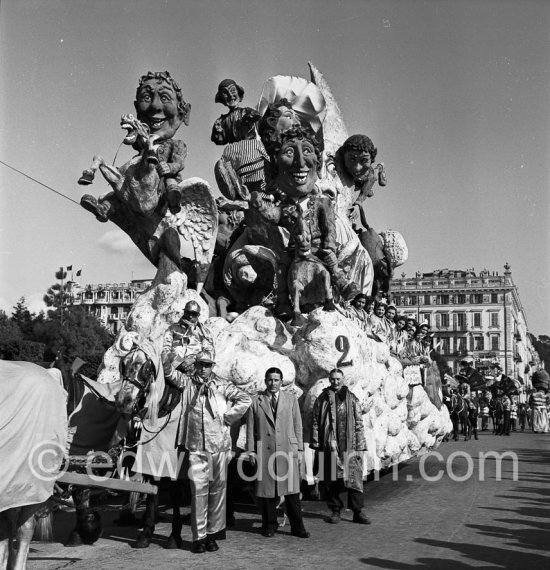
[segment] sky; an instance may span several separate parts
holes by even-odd
[[[0,164],[0,308],[9,312],[22,295],[32,310],[40,310],[41,300],[60,266],[82,269],[81,283],[116,283],[154,276],[155,270],[113,223],[102,224],[77,204],[83,193],[104,194],[109,188],[99,175],[87,189],[76,184],[95,153],[112,162],[122,139],[119,116],[132,111],[137,79],[148,71],[169,70],[192,106],[190,126],[182,126],[176,135],[188,144],[185,177],[199,176],[215,186],[213,168],[223,149],[210,142],[212,123],[225,109],[213,101],[218,83],[229,76],[245,88],[244,105],[256,106],[265,79],[278,74],[308,77],[307,61],[313,62],[325,76],[341,108],[349,132],[370,135],[386,168],[389,183],[365,203],[369,223],[378,231],[392,228],[402,233],[409,247],[409,260],[396,272],[409,275],[441,268],[499,271],[510,263],[532,334],[550,334],[550,107],[550,2],[543,0],[381,0],[279,0],[273,3],[262,0],[2,0],[0,7],[0,160],[64,194],[67,200]],[[119,165],[131,157],[131,149],[122,147],[115,162]]]

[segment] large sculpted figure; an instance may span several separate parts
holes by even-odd
[[[359,292],[356,285],[348,280],[339,265],[336,250],[336,233],[334,209],[329,198],[316,191],[315,186],[321,166],[320,151],[313,136],[306,131],[298,127],[285,132],[281,135],[279,143],[274,145],[272,158],[273,178],[278,190],[284,195],[281,205],[281,215],[279,223],[289,231],[289,247],[295,266],[288,283],[291,288],[305,287],[315,281],[318,274],[329,273],[331,282],[342,299],[349,300]],[[329,287],[322,299],[304,298],[293,295],[294,309],[295,315],[300,312],[300,305],[313,305],[317,303],[328,303],[329,308],[333,308],[331,291]],[[314,265],[321,266],[318,273],[312,272]],[[307,247],[304,251],[304,242]]]
[[[175,269],[186,272],[190,280],[200,289],[206,277],[206,273],[213,254],[217,224],[217,209],[208,184],[200,179],[181,180],[187,151],[185,142],[173,138],[182,124],[188,124],[191,105],[183,99],[181,89],[168,72],[149,72],[140,78],[134,103],[137,119],[130,115],[124,115],[121,124],[129,132],[123,142],[138,151],[138,155],[120,167],[109,166],[100,155],[95,155],[90,169],[83,171],[79,184],[91,184],[98,168],[112,187],[112,191],[97,199],[90,195],[83,195],[81,205],[103,222],[111,220],[127,233],[145,256],[158,268],[162,252],[171,261]]]

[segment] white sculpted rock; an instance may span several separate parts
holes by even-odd
[[[449,417],[446,408],[439,410],[432,404],[420,382],[420,373],[417,367],[407,367],[404,372],[400,363],[390,356],[386,345],[368,338],[355,323],[338,312],[314,311],[308,315],[306,324],[296,331],[275,318],[270,311],[262,307],[253,307],[229,324],[219,319],[210,319],[216,347],[217,359],[215,371],[221,377],[232,381],[251,392],[264,389],[263,378],[268,367],[277,366],[283,371],[285,390],[297,386],[305,392],[301,402],[305,442],[309,442],[313,407],[316,397],[329,385],[328,373],[337,366],[344,371],[346,384],[361,401],[368,449],[366,456],[366,471],[383,468],[414,456],[419,450],[434,447],[449,429]]]

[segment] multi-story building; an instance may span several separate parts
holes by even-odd
[[[477,368],[489,376],[491,363],[500,363],[505,374],[524,383],[526,387],[530,387],[530,377],[539,365],[540,361],[529,336],[527,324],[517,287],[513,281],[510,266],[506,263],[504,274],[484,270],[477,274],[472,270],[454,270],[444,269],[426,273],[417,272],[414,277],[408,277],[404,274],[392,281],[392,299],[399,312],[413,317],[421,322],[428,321],[434,336],[434,346],[445,358],[452,371],[458,372],[460,361],[466,356],[473,357]]]
[[[129,283],[112,283],[80,286],[76,283],[71,282],[71,304],[85,306],[89,313],[97,317],[113,334],[117,333],[124,322],[137,296],[151,285],[152,279],[147,280],[134,280]]]

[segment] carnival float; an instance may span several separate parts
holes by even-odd
[[[181,319],[190,300],[199,307],[201,324],[210,331],[215,351],[215,375],[253,393],[262,389],[265,370],[275,365],[284,372],[284,390],[294,390],[300,401],[307,443],[314,400],[328,384],[328,372],[336,367],[344,371],[346,384],[361,402],[368,449],[364,461],[364,474],[398,464],[434,448],[452,428],[447,407],[442,405],[439,372],[429,358],[396,354],[384,340],[370,333],[349,310],[349,303],[359,294],[388,297],[393,270],[407,260],[407,246],[401,234],[395,230],[377,231],[368,223],[363,204],[387,183],[384,164],[375,164],[377,149],[367,135],[349,135],[338,104],[324,76],[310,63],[310,79],[279,75],[266,80],[256,107],[243,107],[244,88],[231,78],[220,82],[214,101],[228,108],[212,126],[211,141],[220,148],[219,158],[213,168],[217,191],[204,179],[182,177],[188,145],[174,136],[180,127],[189,123],[191,107],[185,100],[181,89],[169,72],[149,72],[140,78],[134,103],[135,114],[123,114],[120,127],[127,132],[122,141],[136,150],[136,156],[120,167],[110,166],[97,154],[77,183],[92,186],[98,169],[112,189],[103,196],[83,195],[80,204],[102,223],[112,222],[122,229],[157,270],[151,286],[138,297],[113,345],[106,352],[96,380],[85,378],[90,390],[69,419],[67,446],[69,458],[85,456],[89,451],[113,453],[121,418],[131,419],[140,429],[138,449],[175,454],[175,436],[180,410],[176,401],[167,416],[160,411],[167,399],[161,355],[166,332]],[[150,475],[172,475],[158,472],[139,456],[131,470]],[[306,479],[314,482],[312,452],[306,458]],[[85,509],[81,508],[77,527],[85,525]],[[116,408],[101,407],[104,401],[115,402]],[[14,501],[5,508],[18,508],[22,502]],[[65,482],[78,482],[65,474]],[[155,494],[145,486],[139,490]]]
[[[116,340],[105,355],[98,384],[120,383],[120,363],[138,348],[152,364],[153,386],[160,376],[162,340],[167,329],[181,318],[186,301],[194,300],[202,306],[201,319],[213,334],[216,356],[215,374],[252,392],[260,391],[266,366],[278,366],[284,373],[285,387],[299,394],[306,427],[316,395],[327,385],[328,372],[335,367],[343,368],[348,386],[361,399],[369,444],[364,473],[396,464],[437,446],[451,426],[447,408],[441,405],[439,375],[435,364],[394,357],[385,343],[372,339],[357,321],[335,308],[346,304],[359,293],[388,296],[392,271],[407,260],[407,247],[401,233],[391,230],[376,232],[365,220],[364,201],[373,196],[375,185],[386,186],[384,164],[374,164],[377,149],[365,135],[349,135],[335,97],[321,72],[310,62],[310,79],[279,75],[266,80],[256,108],[243,107],[244,88],[231,78],[220,82],[215,100],[228,108],[213,125],[211,140],[223,149],[214,169],[220,196],[216,197],[208,182],[197,178],[182,179],[186,144],[173,138],[178,127],[189,120],[190,105],[184,101],[180,88],[167,71],[142,76],[135,101],[137,117],[123,116],[121,125],[129,132],[124,141],[138,149],[138,156],[115,172],[96,157],[79,182],[87,183],[95,167],[100,169],[114,190],[98,199],[86,194],[81,203],[102,221],[110,220],[123,229],[158,270],[151,287],[138,298]],[[151,105],[152,99],[171,91],[174,104]]]

